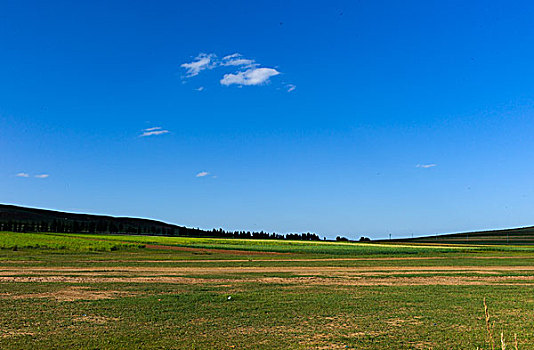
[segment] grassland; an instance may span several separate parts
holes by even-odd
[[[261,241],[133,236],[97,236],[58,234],[25,234],[2,232],[0,238],[0,349],[88,348],[95,349],[453,349],[491,349],[486,334],[483,301],[486,297],[495,326],[495,340],[503,330],[509,349],[513,347],[513,333],[517,334],[519,349],[534,349],[534,247],[388,244],[372,244],[321,242]]]
[[[28,233],[0,232],[0,249],[9,249],[13,250],[24,249],[55,250],[63,250],[71,252],[98,251],[112,251],[122,249],[126,249],[144,246],[141,244],[122,242],[107,240],[99,240],[83,239],[79,237],[71,237],[67,235],[34,233]]]

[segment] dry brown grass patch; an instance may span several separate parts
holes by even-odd
[[[110,290],[100,291],[92,290],[88,287],[78,286],[72,286],[52,292],[49,292],[13,295],[9,295],[8,297],[14,299],[43,298],[55,299],[57,301],[91,300],[112,299],[122,297],[127,295],[131,295],[131,293],[120,291],[108,291]]]
[[[0,331],[0,338],[7,338],[21,336],[34,336],[35,334],[36,333],[25,331],[17,331],[9,330],[7,331],[4,330]]]
[[[85,322],[93,324],[105,324],[111,321],[116,321],[120,320],[119,318],[115,318],[102,316],[88,315],[83,315],[81,316],[73,317],[73,321],[76,322]]]

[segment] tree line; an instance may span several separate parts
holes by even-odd
[[[290,233],[286,234],[270,233],[262,231],[227,231],[222,229],[204,230],[196,228],[190,228],[172,225],[161,225],[139,224],[109,220],[82,221],[69,219],[56,219],[47,221],[26,221],[9,220],[0,222],[0,231],[25,232],[85,233],[90,234],[118,234],[172,236],[199,237],[232,238],[255,239],[265,239],[318,241],[322,239],[316,233]]]

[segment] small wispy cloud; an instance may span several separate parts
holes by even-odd
[[[46,178],[47,178],[51,175],[47,174],[38,174],[33,177],[43,179]]]
[[[21,173],[17,173],[15,176],[19,177],[28,178],[30,175],[28,173],[20,172]]]
[[[199,177],[204,177],[209,175],[209,172],[203,171],[196,174],[197,179]]]
[[[419,168],[430,168],[435,167],[438,165],[436,164],[417,164],[416,167]]]
[[[241,54],[237,53],[223,57],[222,62],[221,60],[221,65],[226,66],[244,66],[251,67],[258,66],[258,64],[253,60],[244,58]]]
[[[145,129],[142,131],[146,131],[148,132],[162,129],[162,127],[152,127],[150,128]]]
[[[242,55],[238,53],[233,53],[235,54],[228,55],[223,57],[223,61],[225,60],[229,60],[234,59],[240,57],[242,57]]]
[[[203,91],[205,88],[203,86],[201,86],[195,89],[193,89],[200,92]]]
[[[217,65],[215,61],[217,56],[213,54],[208,54],[200,53],[191,63],[184,63],[180,65],[186,70],[186,77],[192,77],[198,75],[201,71],[214,68]]]
[[[141,137],[152,136],[164,134],[169,133],[169,130],[164,129],[161,127],[152,127],[150,128],[144,129],[141,135],[138,135]]]
[[[261,85],[268,82],[271,77],[281,74],[276,69],[268,68],[253,68],[245,71],[239,72],[236,74],[225,74],[224,76],[220,81],[221,84],[226,86],[234,84],[250,86],[251,85]]]
[[[288,84],[286,85],[287,91],[287,92],[291,92],[295,90],[296,88],[296,86],[292,84]]]

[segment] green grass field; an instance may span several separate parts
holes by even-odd
[[[460,349],[492,349],[487,335],[483,301],[486,297],[494,327],[495,348],[500,348],[500,332],[504,333],[507,349],[514,349],[513,335],[517,333],[518,349],[534,349],[534,246],[501,246],[343,243],[252,240],[235,240],[170,237],[51,234],[28,234],[0,232],[0,349],[86,348],[91,349]]]

